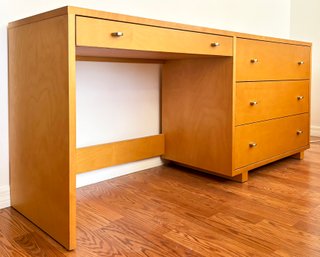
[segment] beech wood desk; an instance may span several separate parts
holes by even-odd
[[[303,151],[309,148],[310,64],[311,44],[307,43],[224,31],[140,18],[72,7],[64,7],[59,9],[10,23],[9,28],[9,101],[11,193],[12,206],[49,234],[68,249],[76,248],[76,174],[105,167],[157,156],[203,171],[212,173],[242,182],[246,181],[250,170],[287,156],[303,158]],[[162,134],[148,137],[76,149],[76,102],[75,65],[77,59],[97,61],[162,62]]]

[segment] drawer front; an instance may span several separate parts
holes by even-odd
[[[238,125],[260,121],[292,115],[309,112],[309,80],[304,81],[285,81],[263,82],[245,82],[237,83],[236,90],[236,112],[235,119],[236,125]]]
[[[98,19],[82,17],[76,17],[76,42],[77,46],[99,47],[119,49],[163,52],[191,54],[212,55],[232,56],[233,50],[233,41],[232,37],[221,36],[170,29],[120,22]],[[117,35],[111,33],[116,33],[117,32],[122,32]],[[211,45],[215,43],[219,44],[217,46]]]
[[[261,161],[286,152],[292,150],[305,146],[309,144],[309,114],[302,114],[300,115],[292,116],[273,120],[235,127],[235,169],[243,167],[256,162]]]
[[[236,81],[276,80],[295,79],[309,79],[310,75],[310,52],[311,48],[307,46],[302,46],[279,43],[275,43],[255,40],[241,39],[237,39],[236,56]]]

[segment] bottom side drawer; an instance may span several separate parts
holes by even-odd
[[[309,113],[287,117],[261,122],[235,127],[235,169],[240,168],[256,162],[264,160],[291,150],[305,146],[309,143]]]

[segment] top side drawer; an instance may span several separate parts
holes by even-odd
[[[144,25],[140,25],[122,22],[76,16],[76,42],[77,46],[99,47],[119,49],[175,53],[196,54],[207,55],[211,55],[232,56],[233,50],[233,37],[220,36],[202,33],[155,27]],[[218,46],[212,46],[212,43],[218,43]],[[121,32],[116,35],[111,34],[117,32]]]
[[[245,39],[237,39],[236,44],[236,81],[278,80],[301,79],[309,79],[310,75],[310,53],[311,48],[308,46],[302,46],[279,43]]]

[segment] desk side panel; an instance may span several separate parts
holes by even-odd
[[[70,220],[75,218],[75,197],[70,198],[70,192],[75,192],[75,177],[71,175],[69,157],[70,153],[69,122],[69,79],[68,16],[64,15],[9,29],[9,107],[10,145],[10,177],[12,206],[63,245],[68,249],[75,247],[74,229],[70,224]]]

